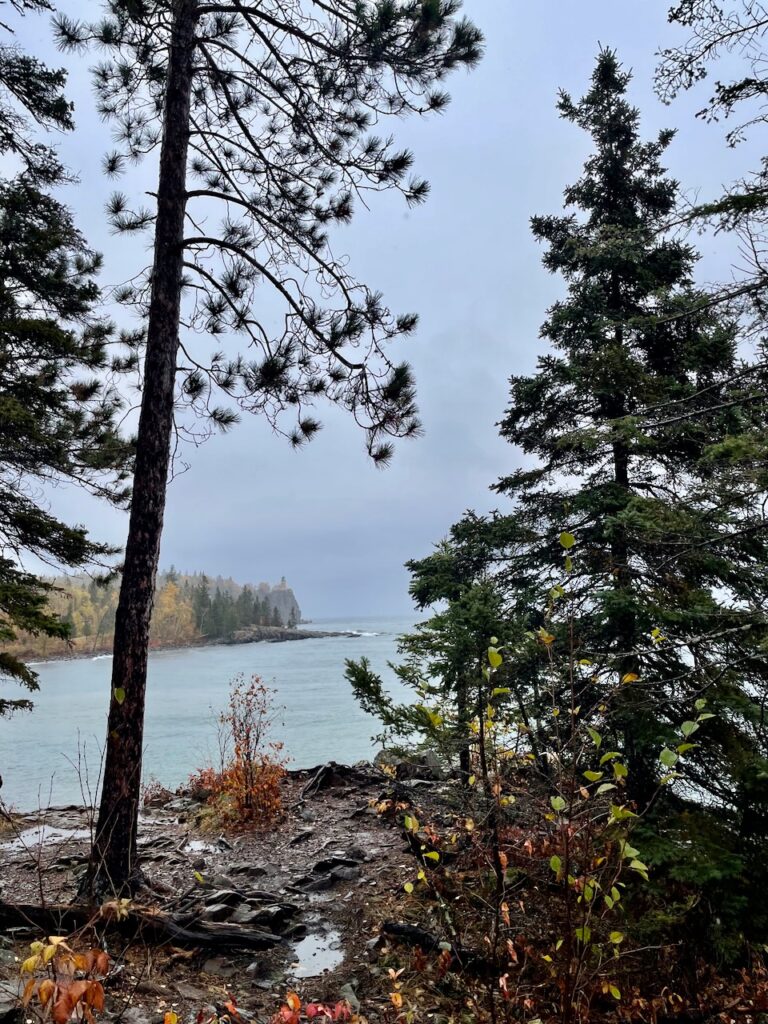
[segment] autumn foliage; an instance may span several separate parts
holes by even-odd
[[[74,1018],[95,1024],[94,1013],[104,1010],[104,989],[101,981],[109,972],[109,958],[103,950],[94,948],[85,953],[74,952],[63,936],[49,936],[47,944],[39,941],[30,944],[31,956],[22,963],[21,975],[32,974],[23,990],[22,1001],[24,1008],[36,1008],[43,1020],[49,1020],[56,1024],[64,1024]]]
[[[315,1020],[319,1022],[330,1021],[343,1021],[353,1023],[360,1018],[353,1014],[349,1002],[341,1001],[331,1006],[326,1004],[310,1002],[303,1004],[297,993],[289,992],[285,999],[285,1003],[272,1018],[272,1024],[302,1024],[306,1021]]]
[[[282,813],[281,785],[286,773],[281,744],[267,739],[272,724],[274,692],[256,675],[247,680],[241,673],[231,683],[228,708],[219,715],[219,766],[206,766],[190,779],[191,789],[206,793],[216,823],[228,822],[261,827],[273,823]]]

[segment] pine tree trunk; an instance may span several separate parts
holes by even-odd
[[[86,883],[88,893],[98,896],[129,891],[138,879],[136,847],[143,746],[143,734],[149,631],[161,540],[170,457],[181,294],[190,102],[198,0],[176,0],[164,114],[164,128],[160,159],[154,255],[143,386],[129,529],[115,627],[112,684],[102,793],[93,851]]]

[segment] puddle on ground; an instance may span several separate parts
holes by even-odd
[[[184,844],[183,852],[188,853],[198,853],[202,854],[209,853],[219,853],[221,852],[219,848],[212,844],[203,840],[193,839]]]
[[[40,846],[50,846],[63,844],[70,841],[91,840],[91,833],[89,829],[76,828],[64,829],[43,824],[22,831],[13,839],[0,844],[0,849],[10,851],[21,851],[38,848]]]
[[[343,962],[344,954],[340,933],[333,929],[323,933],[311,933],[304,938],[294,944],[295,960],[289,971],[292,978],[311,978],[316,977],[329,970],[333,969]]]

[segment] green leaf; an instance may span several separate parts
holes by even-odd
[[[602,742],[602,736],[593,728],[588,726],[587,729],[589,735],[596,748],[600,749],[599,748]]]
[[[697,731],[699,729],[699,725],[695,722],[690,720],[682,722],[681,731],[683,736],[687,738]]]
[[[625,778],[628,776],[628,768],[623,763],[619,762],[614,762],[613,767],[614,776],[616,779]]]
[[[405,883],[403,887],[406,893],[412,894],[414,890],[414,885],[411,881]]]
[[[616,751],[609,751],[602,756],[600,760],[600,764],[601,766],[607,762],[615,759],[621,756],[620,752]]]
[[[624,806],[615,805],[611,805],[611,809],[610,813],[612,818],[617,821],[626,820],[624,819],[637,817],[637,815]]]
[[[488,660],[492,668],[497,669],[503,663],[503,659],[497,648],[493,647],[488,647]]]
[[[603,776],[605,773],[591,770],[587,770],[583,772],[583,776],[590,782],[598,782]]]
[[[590,942],[591,936],[591,929],[587,926],[576,928],[574,933],[577,940],[586,946]]]
[[[569,573],[573,571],[573,561],[569,554],[565,558],[565,571]]]
[[[494,698],[508,695],[512,691],[507,687],[499,687],[493,689],[491,696]]]
[[[697,719],[698,723],[715,717],[716,716],[712,713],[707,712],[702,714],[698,715]]]
[[[689,750],[697,748],[699,744],[693,743],[685,743],[678,745],[676,749],[678,754],[683,754],[689,751]]]
[[[576,539],[574,535],[566,531],[565,531],[560,534],[559,542],[564,549],[569,550],[575,545]]]
[[[707,703],[706,699],[701,698],[696,700],[694,705],[697,711],[701,711],[706,707]]]
[[[667,747],[666,747],[660,752],[659,759],[664,766],[670,768],[674,767],[678,759],[678,754],[674,751]]]
[[[610,994],[618,1001],[621,999],[621,993],[619,989],[615,984],[611,984],[609,987]]]
[[[619,944],[624,941],[625,936],[623,932],[617,931],[612,931],[609,936],[609,941],[614,944]]]
[[[119,705],[123,704],[126,698],[126,693],[125,689],[121,687],[114,688],[113,695],[115,700]]]
[[[613,790],[617,788],[614,784],[610,783],[603,783],[596,789],[596,796],[606,792]]]
[[[419,827],[418,820],[413,817],[407,815],[404,817],[403,824],[405,829],[410,832],[417,832]]]
[[[560,874],[562,867],[562,863],[561,858],[557,855],[553,855],[550,859],[549,863],[551,869],[556,875]]]
[[[427,859],[435,862],[439,862],[440,856],[438,852],[434,851],[430,851],[423,856]]]
[[[564,798],[560,796],[552,796],[550,799],[550,803],[552,807],[556,812],[560,812],[564,810],[567,806],[566,802]]]

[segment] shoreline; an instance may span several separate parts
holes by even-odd
[[[359,637],[359,633],[352,631],[325,631],[294,629],[283,627],[255,627],[263,631],[264,635],[258,636],[252,634],[249,638],[224,637],[213,639],[203,637],[182,643],[157,644],[149,648],[149,654],[164,652],[182,651],[198,648],[245,645],[251,643],[275,643],[294,642],[302,640],[346,637],[351,638]],[[93,660],[112,657],[112,644],[95,647],[89,651],[73,651],[68,654],[56,654],[49,657],[42,657],[22,654],[17,655],[31,667],[62,662],[85,660]],[[241,630],[236,633],[246,632]]]

